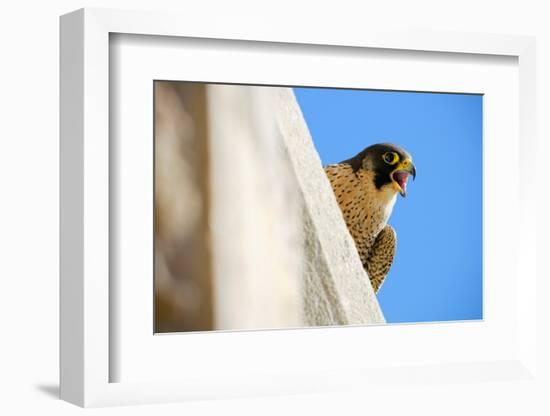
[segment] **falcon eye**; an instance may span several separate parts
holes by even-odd
[[[383,160],[388,164],[392,165],[398,162],[399,158],[399,156],[394,152],[388,152],[383,154]]]

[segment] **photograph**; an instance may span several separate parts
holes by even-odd
[[[165,80],[154,80],[154,333],[282,329],[358,325],[373,325],[483,320],[483,94],[298,86],[249,85]]]

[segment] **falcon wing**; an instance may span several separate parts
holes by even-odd
[[[393,228],[388,223],[377,236],[369,255],[364,265],[372,284],[375,294],[379,290],[393,262],[396,246],[396,234]]]

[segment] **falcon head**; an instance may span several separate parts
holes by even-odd
[[[406,195],[408,179],[411,175],[414,181],[416,174],[416,169],[411,156],[406,150],[396,145],[384,143],[382,144],[375,144],[368,147],[351,159],[345,162],[350,164],[356,172],[361,169],[373,172],[374,184],[378,190],[382,190],[389,189],[400,193],[404,198]]]

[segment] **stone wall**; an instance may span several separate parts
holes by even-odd
[[[156,265],[156,293],[157,329],[171,331],[248,329],[383,323],[384,318],[344,222],[292,90],[285,88],[162,82],[156,85]]]

